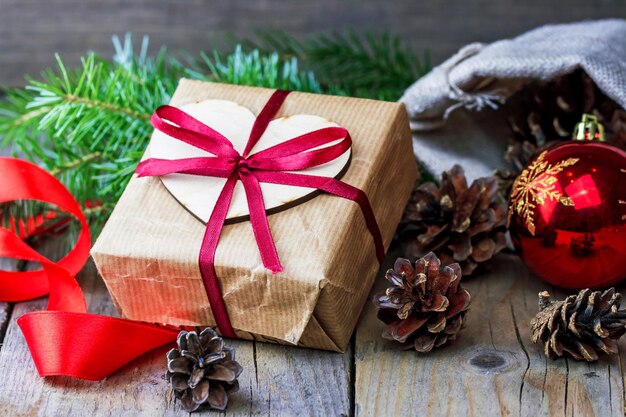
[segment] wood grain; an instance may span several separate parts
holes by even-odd
[[[133,362],[111,376],[99,382],[90,382],[62,377],[39,378],[21,333],[15,319],[30,311],[46,309],[46,298],[17,304],[9,321],[4,344],[0,353],[0,415],[7,416],[173,416],[185,415],[168,389],[164,377],[166,347],[156,350]],[[237,348],[237,359],[245,369],[240,379],[241,390],[232,396],[226,416],[291,416],[295,415],[334,416],[348,416],[350,412],[350,380],[351,352],[340,354],[259,343],[230,341]],[[92,263],[89,263],[78,279],[85,294],[90,312],[108,315],[116,315],[108,294]],[[45,248],[47,255],[61,250],[58,244]]]
[[[154,49],[165,44],[172,50],[185,50],[195,54],[200,50],[223,44],[208,35],[213,33],[218,40],[227,32],[241,37],[253,35],[255,29],[273,27],[301,36],[351,27],[360,30],[391,30],[410,42],[416,51],[429,50],[434,63],[440,62],[469,42],[488,42],[516,35],[542,24],[608,17],[626,17],[626,3],[622,0],[569,0],[565,8],[560,0],[533,0],[522,2],[514,0],[484,0],[469,2],[465,0],[441,0],[433,2],[406,0],[387,1],[383,0],[307,0],[286,2],[278,0],[253,1],[239,0],[171,0],[167,1],[145,0],[105,0],[94,2],[75,0],[0,0],[0,85],[22,85],[26,73],[36,75],[44,68],[54,65],[53,52],[59,52],[68,63],[77,64],[82,53],[93,50],[108,56],[112,53],[111,35],[133,31],[137,36],[150,35]]]
[[[4,302],[0,302],[0,351],[3,345],[3,341],[5,336],[9,321],[13,309],[13,305],[9,303]]]
[[[227,415],[238,416],[258,415],[269,416],[341,416],[346,417],[350,415],[351,369],[352,350],[342,354],[267,344],[255,342],[253,346],[253,363],[247,362],[242,365],[248,370],[250,380],[247,387],[249,395],[234,407],[229,408]],[[249,342],[239,342],[243,345],[249,345]]]
[[[459,338],[453,345],[428,355],[417,355],[414,351],[398,352],[379,337],[383,326],[376,318],[373,306],[366,307],[357,330],[355,352],[356,361],[355,412],[357,416],[395,416],[412,409],[417,415],[432,416],[490,416],[494,415],[533,416],[579,415],[590,416],[624,416],[624,386],[621,362],[626,344],[622,340],[620,356],[602,359],[594,364],[590,364],[565,360],[547,361],[539,347],[530,343],[529,322],[537,311],[537,292],[547,288],[545,284],[529,274],[520,260],[512,255],[501,255],[496,261],[491,273],[478,278],[466,279],[464,285],[471,291],[473,298],[468,320]],[[564,293],[548,288],[556,297],[565,297]],[[384,285],[382,277],[378,282],[379,288]]]
[[[536,311],[536,294],[546,286],[530,275],[518,259],[510,254],[498,257],[490,274],[466,280],[465,284],[473,294],[473,303],[466,326],[455,344],[429,355],[419,356],[413,352],[399,352],[380,338],[381,326],[371,305],[366,306],[356,333],[354,353],[339,354],[260,343],[230,342],[237,347],[238,358],[245,370],[240,379],[241,391],[233,396],[225,416],[353,416],[421,415],[484,416],[498,415],[527,416],[581,415],[590,416],[622,416],[624,404],[623,360],[626,355],[626,343],[620,343],[620,355],[590,364],[565,360],[547,361],[538,347],[529,343],[529,321]],[[165,347],[154,351],[100,382],[88,382],[59,377],[39,379],[15,320],[26,312],[45,308],[45,299],[16,304],[0,354],[0,415],[72,416],[77,415],[109,416],[185,415],[167,389],[163,376]],[[115,314],[107,292],[90,263],[79,277],[91,311],[100,314]],[[381,288],[385,285],[381,276],[376,285]],[[395,257],[389,256],[384,270]],[[556,296],[563,297],[563,292],[554,291]]]

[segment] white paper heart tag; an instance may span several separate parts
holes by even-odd
[[[244,151],[256,117],[249,109],[231,101],[219,100],[207,100],[182,106],[179,108],[226,137],[241,155]],[[182,174],[170,174],[160,177],[163,184],[176,200],[195,216],[206,224],[227,180],[223,178]],[[337,124],[318,116],[301,115],[285,116],[271,121],[260,139],[249,154],[251,155],[309,132],[329,127],[337,127]],[[316,193],[317,189],[267,183],[260,183],[266,211],[271,212],[279,211],[305,201]],[[147,157],[173,160],[177,159],[208,156],[212,154],[173,138],[156,129],[148,148]],[[347,169],[350,162],[351,147],[333,161],[315,167],[297,171],[300,174],[339,178]],[[243,185],[239,181],[234,190],[227,217],[230,222],[240,221],[248,219],[249,209]],[[319,149],[335,145],[344,138],[339,139],[314,149]]]

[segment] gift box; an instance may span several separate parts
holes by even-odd
[[[215,165],[175,173],[132,178],[92,250],[92,257],[122,317],[135,320],[181,326],[216,326],[216,317],[211,304],[204,263],[200,261],[207,245],[215,245],[212,262],[218,290],[230,323],[238,337],[338,351],[345,350],[380,266],[371,226],[360,203],[309,187],[267,183],[261,178],[261,189],[272,242],[281,267],[272,271],[260,254],[267,250],[253,230],[246,199],[248,190],[238,182],[235,186],[223,227],[207,239],[207,223],[227,179],[215,174]],[[346,129],[351,139],[350,149],[340,148],[334,160],[301,172],[335,178],[363,192],[371,206],[384,249],[388,248],[417,176],[417,171],[406,112],[402,104],[370,100],[292,92],[277,107],[268,128],[249,154],[254,156],[258,146],[265,150],[306,132],[322,129],[337,136],[336,140],[308,150],[343,146]],[[193,81],[182,79],[171,101],[171,106],[194,116],[229,140],[249,136],[254,120],[274,97],[275,90]],[[193,154],[189,144],[176,143],[168,134],[156,129],[143,160],[183,159]],[[177,124],[162,120],[160,127],[167,132]]]

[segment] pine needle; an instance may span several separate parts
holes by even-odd
[[[398,100],[405,89],[412,83],[430,70],[429,51],[424,51],[421,57],[415,54],[399,37],[386,32],[379,34],[369,32],[362,36],[352,30],[321,35],[300,41],[284,32],[273,30],[258,33],[259,41],[248,44],[263,50],[275,51],[285,58],[296,58],[306,64],[307,68],[313,71],[320,80],[324,80],[323,87],[340,91],[344,94],[352,96],[385,100]]]

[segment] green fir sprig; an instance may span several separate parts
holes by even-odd
[[[403,91],[412,83],[430,70],[430,61],[428,51],[424,51],[421,56],[416,54],[399,37],[388,32],[377,33],[369,31],[362,36],[353,30],[334,32],[302,40],[297,39],[282,31],[274,30],[268,30],[257,33],[258,40],[247,44],[262,51],[272,51],[281,55],[284,59],[295,58],[301,61],[306,68],[313,71],[322,82],[323,88],[333,89],[345,95],[394,101],[399,99]]]
[[[275,52],[262,53],[257,48],[248,53],[244,52],[242,45],[236,44],[232,53],[224,56],[215,50],[211,55],[205,52],[201,52],[199,60],[192,61],[191,67],[186,70],[186,74],[189,78],[205,80],[230,84],[293,90],[306,92],[321,93],[325,92],[320,85],[312,71],[304,71],[300,69],[299,61],[296,57],[282,58]]]
[[[180,77],[234,84],[395,100],[408,85],[427,70],[427,61],[417,59],[396,37],[386,34],[377,37],[370,34],[361,39],[352,32],[299,41],[281,32],[266,32],[255,47],[249,42],[234,45],[231,52],[206,51],[185,64],[163,48],[154,56],[148,55],[148,40],[144,37],[138,52],[134,51],[131,36],[113,39],[116,54],[110,60],[93,53],[86,54],[79,67],[68,67],[58,55],[56,69],[46,69],[38,78],[27,78],[26,88],[5,88],[0,102],[0,145],[10,148],[15,155],[35,162],[61,180],[84,206],[93,232],[97,234],[126,186],[148,143],[152,129],[149,118],[156,107],[168,103]],[[23,220],[50,209],[47,205],[17,202],[0,205],[0,223],[8,227],[11,220]]]

